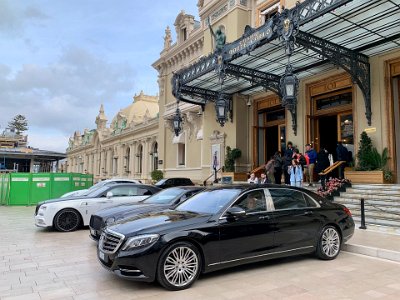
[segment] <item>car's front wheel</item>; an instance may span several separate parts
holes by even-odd
[[[64,232],[68,232],[76,230],[80,225],[81,221],[81,217],[79,213],[76,210],[72,209],[63,209],[56,214],[54,218],[54,226],[56,230]]]
[[[172,290],[182,290],[191,286],[198,277],[201,269],[201,256],[197,248],[193,244],[186,242],[177,242],[168,247],[161,256],[158,264],[157,279],[160,284],[167,289]]]
[[[316,252],[317,256],[321,259],[327,260],[331,260],[337,257],[340,251],[341,243],[341,238],[339,233],[337,229],[333,226],[327,226],[323,228],[321,233]]]

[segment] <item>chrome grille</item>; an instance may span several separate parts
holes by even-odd
[[[125,236],[121,234],[108,229],[106,229],[102,234],[99,241],[99,248],[102,252],[110,254],[115,253],[123,242],[125,237]]]

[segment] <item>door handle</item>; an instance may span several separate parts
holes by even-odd
[[[262,220],[269,220],[270,218],[270,216],[264,216],[266,215],[262,216],[259,216],[259,219]]]
[[[305,211],[303,215],[308,216],[312,215],[314,213],[311,211],[306,211],[306,213]]]

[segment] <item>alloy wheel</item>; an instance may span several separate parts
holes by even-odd
[[[74,211],[72,210],[65,210],[60,212],[56,215],[55,222],[55,226],[57,230],[66,232],[71,231],[73,231],[77,229],[80,223],[80,218],[78,214]]]
[[[323,232],[321,239],[321,249],[322,251],[326,256],[331,258],[336,256],[340,250],[340,237],[338,233],[334,228],[330,227]]]
[[[197,254],[191,248],[184,246],[179,246],[181,247],[174,248],[168,255],[165,260],[163,268],[165,279],[172,285],[176,287],[182,287],[192,282],[196,277],[198,273],[199,264],[199,260]]]

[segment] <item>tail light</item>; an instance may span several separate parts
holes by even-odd
[[[343,207],[344,212],[349,216],[352,217],[351,211],[346,207]]]

